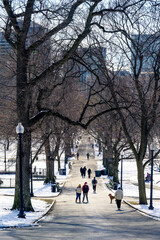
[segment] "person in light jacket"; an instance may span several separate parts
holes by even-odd
[[[119,187],[115,193],[115,197],[118,210],[120,210],[121,206],[121,202],[123,198],[123,192],[120,187]]]
[[[81,203],[81,190],[82,192],[81,188],[81,184],[79,184],[76,189],[76,198],[75,202],[77,203],[78,198],[79,199],[79,203]]]

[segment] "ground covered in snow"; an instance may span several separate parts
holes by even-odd
[[[0,188],[0,228],[9,227],[15,227],[28,226],[36,224],[36,220],[40,218],[48,211],[51,206],[51,202],[53,202],[49,199],[56,196],[60,193],[51,191],[51,184],[44,185],[42,181],[33,181],[33,193],[36,198],[32,198],[32,204],[35,211],[26,213],[26,218],[22,219],[17,216],[19,212],[11,210],[13,203],[15,174],[2,174],[0,177],[4,183],[4,188]],[[124,199],[132,199],[131,203],[133,207],[134,207],[149,215],[160,218],[160,173],[155,165],[154,169],[154,173],[153,182],[155,188],[153,192],[153,202],[154,210],[149,210],[147,205],[138,205],[138,192],[136,163],[132,160],[123,160],[123,183]],[[41,172],[45,171],[45,162],[39,159],[34,165],[37,169],[36,170]],[[67,167],[67,176],[59,175],[58,172],[56,173],[57,177],[57,182],[63,185],[69,175],[69,170]],[[98,160],[97,163],[97,169],[102,169],[102,157],[100,154],[98,157],[98,151],[95,151],[95,155]],[[150,195],[150,183],[146,183],[147,187],[146,190],[148,200]],[[109,180],[107,176],[100,176],[106,184]],[[145,176],[149,172],[150,174],[150,168],[145,169]],[[0,163],[0,169],[4,169],[4,163]],[[11,171],[14,165],[10,163]],[[62,163],[62,169],[64,164],[64,160]],[[9,189],[7,186],[13,187]],[[120,167],[119,169],[119,175],[120,173]],[[72,158],[70,161],[72,162]]]

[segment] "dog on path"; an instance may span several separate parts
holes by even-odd
[[[110,203],[112,203],[112,200],[115,199],[115,195],[114,197],[111,193],[107,195],[110,197]]]

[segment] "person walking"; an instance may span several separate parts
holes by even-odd
[[[91,154],[87,153],[87,160],[89,160],[90,155]]]
[[[88,172],[88,178],[90,178],[91,174],[91,169],[89,167]]]
[[[83,179],[83,168],[81,166],[80,171],[82,177]]]
[[[81,188],[81,184],[79,184],[76,189],[76,198],[75,202],[77,203],[78,198],[79,199],[79,203],[81,203],[81,195],[82,189]]]
[[[77,160],[79,160],[79,152],[77,152]]]
[[[84,166],[83,171],[83,176],[85,179],[87,169],[86,166]]]
[[[93,191],[95,194],[96,192],[96,187],[98,182],[97,181],[95,177],[94,177],[92,181]]]
[[[120,187],[119,187],[115,193],[115,197],[118,210],[120,210],[121,206],[121,202],[123,198],[123,192]]]
[[[88,199],[89,185],[88,187],[87,182],[85,182],[82,188],[83,194],[83,204],[86,197],[86,199],[88,204]]]

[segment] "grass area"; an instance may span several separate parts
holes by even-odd
[[[135,201],[128,201],[128,203],[130,203],[132,205],[139,205],[139,202]]]
[[[51,204],[53,201],[53,199],[49,199],[39,198],[38,199],[43,201],[47,203],[47,204]]]

